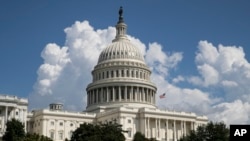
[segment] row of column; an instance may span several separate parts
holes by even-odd
[[[93,81],[95,81],[108,78],[121,77],[127,77],[138,78],[142,79],[149,80],[149,75],[151,74],[147,71],[133,70],[123,69],[120,69],[116,70],[108,70],[100,72],[95,72],[93,76]]]
[[[88,91],[88,98],[87,103],[88,105],[106,102],[125,101],[148,102],[147,103],[155,104],[155,90],[149,88],[130,86],[114,86],[110,87],[107,87],[99,88],[91,90]]]
[[[193,130],[195,130],[195,122],[188,121],[189,125],[190,123],[189,129],[187,129],[187,121],[171,120],[165,119],[161,119],[145,118],[144,123],[145,126],[144,131],[146,137],[149,138],[158,138],[163,139],[164,137],[166,141],[167,141],[171,140],[176,141],[181,137],[184,135],[185,137],[188,133],[188,131]],[[164,126],[166,127],[162,128],[161,123],[162,122],[166,125]],[[162,129],[164,130],[165,136],[162,136]],[[153,119],[154,124],[151,124],[150,119]],[[177,122],[178,122],[180,126],[178,126],[179,128],[177,129]],[[179,135],[178,136],[178,132],[180,129],[181,134]],[[171,133],[170,135],[169,131],[173,131]]]
[[[4,120],[1,121],[2,129],[1,127],[2,131],[5,131],[6,129],[6,125],[7,121],[13,119],[11,118],[16,118],[20,120],[22,121],[20,122],[23,122],[25,128],[24,128],[26,132],[26,116],[27,110],[23,109],[16,108],[11,106],[5,106],[5,111],[4,109],[5,113],[4,116]]]

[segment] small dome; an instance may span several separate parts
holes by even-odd
[[[144,63],[144,58],[139,49],[135,46],[128,40],[123,39],[114,42],[103,50],[100,55],[98,60],[98,64],[103,63],[101,62],[117,59],[124,59],[128,60],[139,61],[143,63]]]

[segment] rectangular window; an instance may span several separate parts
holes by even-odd
[[[60,122],[60,126],[63,126],[63,122]]]
[[[132,137],[131,128],[130,128],[126,130],[128,131],[128,137],[131,138]]]
[[[52,126],[54,126],[54,121],[51,121],[50,124]]]
[[[62,140],[63,140],[63,132],[59,132],[59,139]]]
[[[53,139],[54,139],[54,132],[52,132],[54,131],[50,132],[50,138]]]

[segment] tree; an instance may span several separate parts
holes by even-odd
[[[53,141],[53,140],[45,136],[37,134],[31,134],[29,133],[25,134],[24,127],[24,126],[19,120],[12,118],[14,119],[8,120],[6,124],[7,128],[5,134],[4,134],[2,139],[4,140],[2,141]]]
[[[12,118],[14,119],[12,119],[8,121],[7,120],[6,126],[7,126],[5,134],[4,134],[2,139],[5,141],[18,141],[22,140],[25,136],[24,126],[19,120]]]
[[[182,138],[178,141],[228,141],[229,139],[229,130],[224,123],[221,122],[217,123],[209,122],[207,125],[199,126],[196,131],[191,131],[191,133],[189,135]]]
[[[140,132],[136,132],[133,138],[133,141],[156,141],[156,139],[152,138],[149,139],[144,136],[145,135]]]
[[[72,141],[76,141],[74,140],[81,141],[119,141],[125,141],[125,138],[122,132],[124,132],[121,125],[114,123],[115,124],[109,123],[103,124],[99,124],[93,125],[95,124],[91,124],[83,123],[85,124],[81,124],[80,127],[75,130],[72,135],[71,140]]]
[[[141,132],[136,132],[133,138],[133,141],[145,141],[146,138],[145,137]]]
[[[23,141],[54,141],[48,137],[41,135],[37,134],[33,133],[35,134],[27,133]]]

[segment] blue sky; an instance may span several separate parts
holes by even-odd
[[[159,93],[166,91],[160,85],[166,84],[181,90],[197,90],[208,95],[210,103],[209,105],[219,112],[217,105],[222,104],[227,111],[225,104],[240,102],[232,100],[231,95],[224,94],[231,90],[225,87],[215,86],[218,84],[235,84],[228,75],[215,77],[222,81],[205,80],[205,69],[196,69],[203,64],[208,64],[216,69],[220,63],[219,59],[217,63],[209,64],[209,60],[196,59],[198,54],[203,51],[196,46],[206,46],[210,43],[218,49],[219,43],[225,47],[242,47],[244,54],[244,63],[248,64],[250,51],[250,27],[249,10],[250,2],[246,0],[235,1],[231,0],[209,1],[200,1],[196,0],[186,1],[165,1],[161,0],[157,1],[121,1],[109,0],[104,2],[93,0],[79,1],[81,0],[69,1],[33,1],[29,0],[21,1],[12,1],[4,0],[0,2],[0,63],[1,67],[0,72],[0,94],[16,95],[22,97],[28,97],[30,101],[33,101],[31,94],[37,93],[33,86],[39,81],[39,67],[43,64],[45,59],[41,57],[41,53],[46,50],[46,45],[50,43],[55,43],[62,48],[62,46],[67,46],[67,37],[64,29],[68,27],[73,27],[76,21],[82,22],[86,20],[95,29],[106,29],[110,26],[114,27],[117,21],[119,7],[123,5],[125,22],[128,26],[128,34],[137,39],[146,45],[146,50],[149,49],[150,43],[158,43],[162,48],[161,52],[170,57],[178,52],[181,59],[169,63],[177,63],[172,68],[165,64],[168,75],[163,75],[165,82],[159,85]],[[193,111],[208,115],[212,112],[202,112],[198,110]],[[183,80],[173,83],[179,75]],[[244,89],[243,95],[249,95],[250,91]],[[244,104],[249,104],[250,101],[244,101],[240,98],[238,99]],[[200,45],[200,41],[207,41],[208,44]],[[155,62],[148,66],[152,67],[158,62],[156,58]],[[90,71],[85,73],[82,77],[90,75]],[[249,111],[246,117],[249,117],[250,110],[247,108],[244,112]],[[238,82],[235,86],[244,87]],[[40,105],[33,106],[34,102],[30,102],[32,108]],[[182,110],[191,110],[181,107],[178,108]],[[156,70],[156,74],[161,74],[162,72]],[[81,92],[87,86],[82,86]],[[150,55],[144,55],[149,59]],[[160,101],[158,106],[162,105]],[[233,78],[239,80],[241,78]],[[73,95],[74,92],[69,91]],[[212,54],[211,58],[215,57]],[[44,107],[44,104],[39,106]],[[245,122],[250,122],[246,119]],[[231,121],[238,121],[232,119]],[[164,106],[169,107],[169,105]]]

